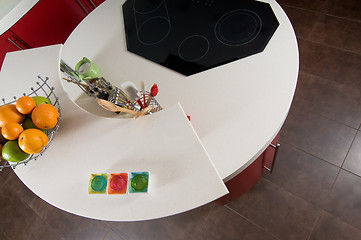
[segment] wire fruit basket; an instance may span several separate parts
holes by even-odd
[[[1,158],[0,167],[0,172],[6,167],[11,167],[14,169],[19,165],[27,165],[28,162],[35,160],[45,152],[49,147],[57,132],[58,131],[61,118],[61,108],[59,102],[59,98],[55,95],[54,91],[54,87],[49,86],[47,82],[50,78],[46,77],[45,80],[40,76],[38,76],[39,81],[36,82],[36,88],[32,87],[30,94],[23,93],[23,96],[28,96],[32,97],[35,96],[39,96],[46,97],[52,105],[56,107],[59,113],[59,118],[57,123],[55,127],[46,131],[46,133],[49,139],[49,143],[47,145],[40,153],[36,154],[32,154],[26,159],[22,161],[18,162],[9,162]],[[1,106],[8,104],[15,104],[17,100],[17,96],[13,96],[13,100],[8,101],[4,98],[2,98],[2,102],[0,105]]]

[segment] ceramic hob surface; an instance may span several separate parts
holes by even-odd
[[[212,0],[179,0],[175,1],[169,0],[128,0],[123,5],[123,11],[127,46],[128,50],[145,58],[188,76],[209,69],[258,53],[262,52],[276,30],[279,24],[269,4],[256,1],[224,0],[220,1]]]

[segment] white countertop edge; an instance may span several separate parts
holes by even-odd
[[[235,177],[243,171],[253,163],[268,147],[281,129],[283,125],[283,122],[278,129],[273,135],[267,143],[259,150],[255,156],[245,163],[237,170],[232,173],[223,179],[223,180],[225,183],[229,181],[230,180]],[[287,117],[286,115],[285,119]]]
[[[39,0],[23,0],[15,6],[9,13],[2,18],[0,20],[0,35],[1,35],[11,28],[14,24],[24,16],[31,8],[37,4]]]
[[[283,120],[275,131],[274,133],[266,143],[253,157],[246,162],[241,165],[241,167],[232,173],[223,178],[224,182],[226,182],[230,180],[239,174],[243,171],[249,166],[266,150],[277,135],[281,130],[286,119],[288,115],[289,110],[292,104],[294,95],[295,94],[296,86],[295,87],[293,92],[293,96],[289,104],[287,113],[284,115],[284,119]],[[294,46],[295,44],[295,49],[298,49],[298,44],[296,35],[291,22],[289,18],[283,10],[281,14],[279,11],[279,13],[283,18],[288,19],[285,21],[281,23],[287,25],[288,25],[289,29],[291,29],[293,33],[292,35],[293,41]],[[277,9],[282,9],[278,2],[274,1],[272,1],[268,2],[260,0],[263,2],[269,3],[274,11]],[[295,71],[296,76],[294,76],[294,79],[298,79],[299,71],[299,53],[297,50],[297,57],[296,55],[297,61],[297,71]],[[296,84],[297,86],[297,82],[296,80]]]

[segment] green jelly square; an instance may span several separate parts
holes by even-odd
[[[149,180],[149,172],[132,172],[130,173],[129,188],[129,193],[146,193],[148,192]]]
[[[89,182],[89,186],[88,193],[91,194],[105,194],[106,192],[108,181],[108,174],[106,173],[102,173],[104,174],[91,174],[91,177]]]

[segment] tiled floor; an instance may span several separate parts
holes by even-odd
[[[132,240],[137,239],[156,240],[171,239],[274,240],[349,240],[361,239],[361,0],[279,0],[281,4],[293,23],[299,44],[300,52],[300,70],[298,86],[292,107],[281,134],[281,147],[278,161],[272,175],[267,175],[248,193],[226,206],[220,206],[213,203],[183,214],[152,221],[124,223],[99,221],[82,218],[59,210],[49,205],[30,192],[8,168],[0,174],[0,239],[15,239],[24,240],[28,239],[111,240]]]

